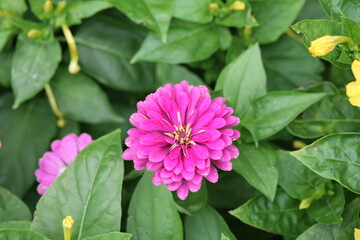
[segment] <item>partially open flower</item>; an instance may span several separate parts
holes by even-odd
[[[351,66],[351,69],[354,76],[356,80],[356,81],[360,81],[360,61],[358,60],[354,60]]]
[[[35,175],[38,182],[40,183],[37,189],[38,193],[42,195],[46,192],[47,189],[55,180],[66,168],[69,164],[73,162],[78,153],[93,141],[90,135],[84,133],[79,136],[75,134],[70,134],[66,136],[61,140],[56,140],[52,142],[51,147],[51,151],[44,154],[42,158],[39,159],[40,168],[35,171]]]
[[[346,87],[346,94],[349,98],[349,102],[354,106],[356,106],[360,107],[360,82],[356,81],[357,82],[350,82]]]
[[[325,36],[318,38],[311,42],[311,44],[309,48],[308,49],[309,51],[312,55],[314,57],[324,56],[333,51],[338,44],[345,42],[347,42],[352,45],[353,43],[351,39],[345,36],[333,36],[325,35]]]
[[[133,114],[130,118],[131,124],[136,127],[128,131],[129,136],[125,142],[129,148],[124,151],[123,156],[124,160],[133,160],[135,169],[139,170],[145,168],[150,171],[155,171],[152,181],[155,185],[166,184],[169,190],[176,191],[179,199],[186,199],[188,191],[195,192],[201,188],[203,176],[212,183],[218,182],[218,173],[216,167],[229,172],[232,168],[231,159],[238,157],[240,151],[231,143],[240,137],[239,131],[229,128],[237,125],[241,122],[238,117],[232,115],[233,109],[225,105],[225,98],[219,97],[212,100],[208,90],[205,86],[191,86],[185,80],[179,84],[167,84],[146,97],[145,101],[141,101],[137,103],[138,112]]]

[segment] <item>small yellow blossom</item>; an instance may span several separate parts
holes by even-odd
[[[213,3],[209,4],[209,6],[210,10],[215,11],[219,9],[219,7],[217,3]]]
[[[244,2],[238,1],[233,2],[231,5],[230,5],[228,9],[231,10],[244,10],[246,6]]]
[[[314,197],[308,197],[310,198],[303,199],[300,204],[299,207],[299,209],[304,209],[309,208],[311,204],[315,199]]]
[[[346,87],[346,94],[349,98],[349,102],[354,106],[356,106],[360,107],[360,81],[359,81],[350,82]]]
[[[360,229],[356,228],[354,230],[354,240],[360,240]]]
[[[51,0],[46,0],[43,7],[45,13],[47,14],[51,12],[53,8],[53,4]]]
[[[313,57],[324,56],[334,50],[337,45],[344,42],[348,42],[349,44],[353,45],[353,43],[351,39],[347,37],[343,36],[332,36],[326,35],[324,36],[319,38],[311,42],[311,44],[309,48],[308,49],[310,53],[311,53]]]
[[[39,37],[43,35],[43,32],[37,29],[32,29],[28,31],[27,36],[31,38],[35,38]]]
[[[74,223],[74,221],[72,217],[71,216],[67,216],[67,217],[63,219],[63,224],[64,236],[64,240],[71,240],[72,234],[72,230]]]
[[[351,69],[354,76],[356,80],[356,81],[360,81],[360,61],[358,60],[354,60],[351,66]]]

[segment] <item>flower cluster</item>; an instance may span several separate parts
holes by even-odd
[[[178,84],[167,84],[146,97],[145,101],[140,101],[137,105],[138,111],[130,116],[130,123],[135,127],[128,131],[129,136],[125,142],[128,147],[123,154],[124,160],[133,160],[135,169],[140,170],[145,168],[150,171],[154,171],[152,181],[155,185],[166,184],[169,190],[176,191],[179,199],[186,199],[188,191],[195,192],[201,188],[203,177],[214,183],[218,181],[218,173],[216,167],[229,172],[232,168],[231,159],[238,157],[240,151],[231,143],[240,137],[239,131],[229,128],[237,125],[241,122],[238,117],[232,115],[233,109],[225,105],[225,99],[221,97],[211,100],[210,94],[206,86],[191,86],[185,80]]]
[[[51,147],[51,152],[44,153],[43,157],[39,159],[40,168],[35,171],[36,180],[40,183],[37,189],[38,193],[42,195],[46,192],[47,189],[55,180],[66,168],[69,164],[73,162],[78,153],[82,150],[93,141],[90,135],[84,133],[79,136],[73,133],[66,136],[61,140],[56,140],[52,142]]]

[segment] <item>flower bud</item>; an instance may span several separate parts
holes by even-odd
[[[65,8],[67,4],[67,2],[65,1],[61,1],[59,2],[58,2],[56,10],[58,13],[61,13]]]
[[[334,50],[337,45],[344,42],[348,42],[350,45],[354,45],[351,39],[347,37],[343,36],[332,36],[326,35],[324,36],[319,38],[311,42],[311,44],[309,48],[308,49],[310,53],[311,53],[313,57],[324,56]]]
[[[67,216],[67,217],[63,219],[63,224],[64,236],[64,240],[71,240],[72,234],[72,230],[74,223],[74,221],[72,217],[71,216]]]
[[[53,4],[51,0],[46,0],[43,7],[45,13],[48,14],[52,11],[53,7]]]
[[[43,32],[37,29],[32,29],[28,31],[27,36],[30,38],[35,38],[39,37],[43,35]]]
[[[213,3],[209,4],[209,7],[211,11],[216,11],[220,8],[219,7],[217,3]]]
[[[246,6],[244,2],[238,1],[233,2],[231,5],[230,5],[228,9],[231,10],[244,10]]]

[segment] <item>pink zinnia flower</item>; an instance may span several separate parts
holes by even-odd
[[[46,192],[47,188],[52,184],[59,175],[61,175],[68,165],[73,162],[78,153],[82,150],[93,141],[90,135],[84,133],[79,136],[73,133],[67,135],[61,140],[56,140],[52,142],[51,147],[52,152],[46,152],[43,156],[39,161],[40,168],[35,171],[36,180],[40,183],[37,189],[38,193],[42,195]]]
[[[239,131],[229,128],[240,123],[239,117],[232,116],[233,109],[224,104],[225,98],[219,97],[212,100],[208,89],[204,86],[191,86],[185,80],[179,84],[167,84],[159,89],[154,93],[147,96],[145,100],[137,103],[138,112],[133,114],[130,118],[130,123],[136,127],[128,131],[129,136],[125,142],[129,148],[124,151],[123,156],[124,160],[133,160],[135,169],[140,170],[145,168],[150,171],[155,171],[152,181],[155,185],[166,184],[169,190],[176,191],[179,198],[183,200],[187,197],[188,191],[195,192],[201,188],[202,176],[214,184],[218,179],[218,173],[215,166],[229,172],[232,168],[231,159],[238,157],[240,151],[231,143],[240,137]]]

